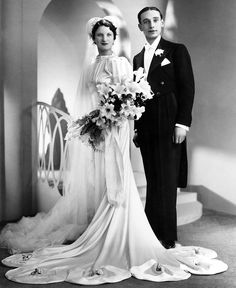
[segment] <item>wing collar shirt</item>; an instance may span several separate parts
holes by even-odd
[[[159,35],[151,45],[148,43],[145,44],[144,49],[145,47],[144,58],[144,68],[146,73],[148,73],[152,59],[154,55],[156,49],[160,41],[161,37],[161,35]]]
[[[150,46],[150,44],[146,42],[144,48],[145,48],[144,57],[144,68],[146,73],[148,74],[148,73],[151,63],[153,57],[161,38],[161,36],[160,34]],[[189,131],[189,127],[178,123],[174,126],[182,128],[187,131]]]

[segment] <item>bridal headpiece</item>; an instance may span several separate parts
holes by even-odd
[[[112,23],[117,29],[118,25],[118,18],[114,16],[106,16],[104,17],[94,17],[90,19],[87,23],[86,28],[88,34],[92,39],[92,32],[93,28],[97,22],[101,21],[102,19],[104,22],[108,21]]]

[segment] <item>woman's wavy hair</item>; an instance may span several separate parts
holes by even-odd
[[[112,22],[106,19],[102,19],[97,22],[96,23],[93,27],[91,32],[91,36],[94,41],[95,37],[95,34],[98,28],[102,26],[108,27],[113,33],[114,37],[114,41],[115,40],[117,35],[117,31],[116,31],[117,29]]]

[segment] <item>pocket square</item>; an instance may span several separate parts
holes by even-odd
[[[165,57],[161,63],[161,66],[164,66],[170,63],[172,63],[166,58]]]

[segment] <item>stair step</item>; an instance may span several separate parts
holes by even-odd
[[[142,199],[146,197],[146,180],[144,172],[140,172],[136,171],[134,173],[135,181],[139,191],[140,196]],[[184,192],[180,191],[182,192],[178,192],[177,197],[177,203],[179,204],[183,203],[192,202],[197,200],[197,193],[193,192]]]
[[[138,171],[134,171],[134,176],[137,187],[141,187],[145,186],[146,188],[146,180],[145,173],[143,172]]]
[[[144,187],[138,187],[138,190],[140,198],[145,201],[146,197],[146,186],[142,186]]]
[[[194,202],[179,203],[178,202],[176,207],[177,213],[177,225],[179,226],[187,224],[195,221],[201,218],[202,214],[202,204],[198,201],[192,201]],[[142,200],[143,207],[145,207],[145,197],[141,197],[141,202]]]
[[[181,192],[177,193],[177,205],[186,203],[193,202],[197,201],[197,193],[195,192]],[[138,187],[139,194],[141,199],[144,200],[146,199],[146,187],[144,186],[140,187]]]
[[[177,205],[177,225],[179,226],[194,222],[195,221],[201,218],[202,214],[202,205],[200,202],[196,201],[195,201],[193,202],[192,202],[180,204]]]
[[[177,193],[177,225],[179,226],[187,224],[195,221],[201,218],[202,214],[202,204],[198,201],[197,200],[197,193],[195,192],[183,192],[181,191]],[[141,172],[139,173],[135,173],[135,178],[138,189],[139,194],[144,208],[145,207],[146,193],[146,180],[144,175],[145,174]]]
[[[178,192],[177,195],[177,204],[181,204],[197,201],[197,193],[195,192]]]

